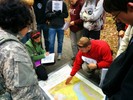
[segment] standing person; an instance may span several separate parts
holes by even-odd
[[[100,39],[100,32],[103,27],[103,25],[105,18],[104,18],[105,16],[103,6],[103,0],[86,0],[81,10],[80,14],[80,18],[84,21],[83,23],[84,29],[85,27],[85,31],[83,35],[83,36],[94,39]]]
[[[76,58],[74,62],[72,70],[70,74],[70,77],[67,78],[66,83],[67,84],[69,84],[75,74],[81,69],[81,66],[82,66],[82,68],[87,69],[87,71],[92,70],[93,70],[94,73],[97,69],[108,68],[112,62],[113,59],[112,58],[111,50],[109,46],[105,41],[99,40],[91,40],[86,37],[81,37],[81,38],[78,43],[79,50],[76,56]],[[82,65],[84,61],[86,64],[87,62],[86,66],[87,68],[84,67],[84,64],[83,66]]]
[[[60,60],[62,55],[63,40],[64,38],[64,30],[62,28],[65,22],[64,23],[64,18],[67,18],[68,16],[68,12],[67,7],[64,1],[60,0],[62,1],[56,0],[50,0],[47,2],[46,9],[46,18],[48,18],[49,24],[49,51],[50,53],[54,53],[54,49],[55,41],[56,33],[57,33],[58,49],[57,48],[58,58],[56,59]],[[55,6],[56,5],[56,1],[62,2],[60,3],[63,5],[61,5],[57,3],[57,9],[59,5],[60,6],[61,6],[62,9],[61,10],[57,10],[53,8],[52,10],[52,6]]]
[[[78,51],[77,43],[82,36],[83,30],[83,22],[80,18],[79,14],[81,10],[83,3],[82,4],[81,0],[70,0],[70,35],[71,43],[73,54],[72,60],[74,60]]]
[[[40,63],[37,67],[37,64],[35,70],[36,71],[38,78],[39,79],[43,80],[47,80],[48,77],[47,72],[44,65],[41,64],[41,60],[41,59],[46,57],[49,53],[50,52],[46,52],[42,47],[41,40],[41,33],[39,31],[35,30],[34,30],[30,32],[30,39],[25,43],[27,44],[25,44],[28,51],[30,55],[32,60],[34,63],[34,65],[37,61],[38,62]]]
[[[33,65],[29,55],[24,45],[17,39],[17,35],[20,34],[23,36],[28,32],[29,28],[29,26],[32,22],[32,18],[29,11],[28,7],[23,3],[19,1],[15,0],[1,0],[0,3],[0,49],[0,100],[45,100],[45,98],[43,92],[39,86],[38,83],[37,77],[33,68]],[[7,96],[11,98],[6,98]]]
[[[22,2],[26,4],[27,5],[28,5],[30,12],[32,16],[33,21],[30,26],[31,30],[29,31],[34,30],[38,29],[37,28],[36,21],[36,19],[33,6],[34,2],[34,0],[19,0]],[[24,37],[20,37],[20,41],[23,43],[25,43],[29,40],[30,36],[30,33],[28,31],[27,33]]]
[[[127,42],[128,44],[124,52],[119,55],[113,62],[110,67],[110,68],[107,73],[103,82],[103,86],[102,89],[103,91],[107,96],[109,100],[132,100],[133,98],[133,76],[133,63],[131,59],[133,59],[133,37],[131,34],[131,39],[129,34],[132,33],[133,33],[133,1],[131,0],[104,0],[103,6],[104,6],[105,11],[106,11],[112,14],[115,19],[119,19],[121,22],[126,23],[129,25],[128,29],[127,37],[128,35]],[[121,6],[120,4],[121,2]]]
[[[121,43],[117,52],[116,58],[117,57],[123,52],[127,49],[129,42],[133,35],[133,29],[131,25],[129,25],[125,32],[124,36],[121,41]]]
[[[49,44],[48,35],[48,31],[49,27],[48,29],[48,23],[46,17],[45,11],[47,2],[49,0],[34,0],[34,5],[33,6],[36,17],[37,25],[37,29],[41,32],[43,32],[44,40],[45,41],[41,41],[46,43],[44,44],[45,46],[46,51],[49,51]]]

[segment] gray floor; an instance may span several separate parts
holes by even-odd
[[[72,50],[71,45],[70,38],[66,36],[64,36],[63,48],[62,59],[61,60],[57,60],[57,41],[55,44],[55,62],[56,63],[52,64],[45,65],[48,73],[50,73],[58,69],[62,66],[68,63],[69,64],[71,65],[72,61],[71,59],[72,55]],[[97,80],[88,78],[88,75],[81,70],[80,69],[80,73],[84,75],[84,77],[85,77],[91,81],[95,84],[98,85],[97,83],[99,82]]]
[[[56,39],[55,48],[55,63],[53,64],[46,65],[46,68],[48,72],[49,73],[56,70],[57,69],[63,65],[67,63],[70,63],[72,54],[72,51],[70,42],[70,38],[69,38],[65,36],[64,38],[63,47],[62,59],[61,60],[57,60],[57,41]]]

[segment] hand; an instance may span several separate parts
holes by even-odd
[[[123,37],[125,33],[125,31],[121,30],[120,30],[118,34],[119,37],[123,38]]]
[[[61,10],[57,10],[59,11],[54,11],[57,16],[61,14]]]
[[[88,69],[96,69],[97,68],[97,64],[91,63],[90,62],[87,66],[90,68]]]
[[[49,52],[47,52],[45,53],[44,54],[45,57],[49,55]]]
[[[51,15],[51,17],[57,17],[56,13],[54,11]]]
[[[71,21],[70,24],[70,26],[73,26],[74,25],[74,21]]]
[[[69,76],[66,81],[65,84],[68,85],[72,79],[73,77],[74,76]]]
[[[104,29],[104,25],[102,25],[101,28],[102,31]]]

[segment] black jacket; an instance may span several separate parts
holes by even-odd
[[[42,24],[46,23],[46,13],[45,15],[46,4],[48,0],[34,0],[34,5],[33,6],[36,17],[37,24]]]
[[[50,23],[49,24],[50,27],[55,28],[59,28],[63,27],[64,23],[64,18],[67,18],[68,16],[68,12],[66,4],[63,2],[62,12],[57,13],[54,11],[52,11],[52,0],[49,0],[47,3],[46,8],[46,12],[45,10],[46,16],[46,17]]]
[[[103,82],[103,84],[102,89],[105,94],[109,97],[109,100],[133,100],[133,36],[129,43],[128,47],[125,52],[124,52],[117,57],[113,62],[110,67]]]

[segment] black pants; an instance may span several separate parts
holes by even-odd
[[[100,31],[96,31],[92,30],[90,31],[86,29],[84,29],[83,36],[86,37],[93,39],[100,39]]]
[[[38,79],[43,80],[47,80],[48,78],[47,72],[44,66],[43,65],[39,65],[41,66],[38,66],[35,70],[38,77]]]

